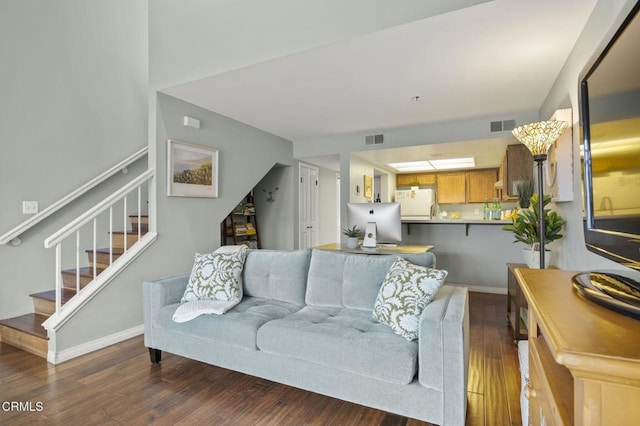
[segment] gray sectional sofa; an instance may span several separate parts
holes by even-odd
[[[372,311],[379,288],[396,256],[352,254],[312,249],[292,251],[249,250],[243,272],[244,297],[238,305],[223,315],[203,315],[184,323],[173,322],[172,318],[188,283],[189,273],[143,283],[145,341],[153,362],[160,362],[161,350],[167,352],[322,394],[433,423],[447,425],[464,425],[466,411],[469,343],[468,294],[466,288],[443,285],[421,316],[418,340],[410,341],[394,333],[390,327],[373,319]],[[431,252],[401,256],[415,264],[434,267],[435,258]]]

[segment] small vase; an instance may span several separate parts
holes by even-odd
[[[534,269],[540,269],[540,251],[531,250],[531,248],[523,249],[523,257],[528,267]],[[550,265],[552,252],[549,250],[545,250],[545,268],[548,268]]]
[[[347,237],[347,248],[352,249],[353,249],[357,248],[358,244],[358,238],[356,237]]]

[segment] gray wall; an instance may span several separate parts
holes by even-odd
[[[61,0],[54,2],[27,0],[4,0],[0,4],[0,114],[0,233],[4,233],[27,218],[21,214],[21,200],[36,200],[44,208],[147,144],[147,75],[148,39],[146,2]],[[57,215],[23,235],[23,243],[20,247],[0,246],[0,319],[30,312],[32,304],[29,294],[54,288],[54,252],[43,248],[43,240],[84,210],[124,183],[121,174],[101,187],[95,193],[75,203],[64,211],[65,216]],[[144,160],[130,169],[128,179],[145,169]]]
[[[294,183],[294,167],[277,164],[269,172],[254,188],[254,196],[261,246],[266,249],[294,249],[294,235],[292,223],[294,219],[294,211],[297,205],[293,203],[294,192],[298,188]],[[272,202],[267,201],[269,193],[272,192]]]

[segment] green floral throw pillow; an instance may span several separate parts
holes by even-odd
[[[447,276],[448,272],[443,270],[438,270],[413,264],[402,258],[398,257],[390,268],[381,286],[374,305],[373,317],[380,322],[389,325],[394,331],[408,340],[414,340],[418,338],[419,324],[419,319],[425,307],[431,302]]]
[[[248,249],[244,246],[235,252],[230,253],[226,252],[219,252],[207,254],[195,254],[194,263],[185,292],[182,298],[181,302],[185,302],[197,300],[234,301],[239,301],[242,297],[242,272]]]

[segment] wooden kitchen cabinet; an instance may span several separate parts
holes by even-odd
[[[501,167],[499,177],[503,184],[502,199],[506,201],[516,201],[518,198],[517,192],[514,187],[514,183],[520,180],[533,180],[533,158],[530,152],[526,146],[522,144],[512,144],[507,146]]]
[[[400,187],[415,186],[416,184],[419,186],[429,186],[436,185],[436,173],[414,173],[410,174],[396,174],[396,186]]]
[[[437,200],[438,204],[460,204],[466,202],[466,172],[460,172],[438,173],[437,176]]]
[[[497,189],[495,188],[495,184],[498,178],[498,169],[479,169],[481,170],[466,171],[466,187],[467,191],[466,198],[466,203],[480,203],[485,201],[485,199],[492,200],[497,197]]]
[[[416,174],[416,179],[420,187],[421,186],[425,186],[436,185],[436,174],[434,173],[422,173],[420,174]]]
[[[414,184],[417,182],[416,178],[416,174],[397,174],[396,177],[396,186],[399,187],[416,185]]]
[[[474,170],[455,172],[437,173],[437,200],[439,204],[479,203],[484,202],[487,198],[491,200],[497,196],[495,185],[498,173],[498,169],[482,169],[478,170]]]

